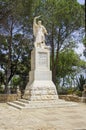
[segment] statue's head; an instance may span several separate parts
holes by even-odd
[[[41,25],[42,22],[40,21],[38,21],[38,25]]]

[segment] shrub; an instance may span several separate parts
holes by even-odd
[[[4,90],[1,86],[0,88],[0,93],[3,94],[4,92]]]
[[[81,97],[82,96],[82,92],[80,90],[76,90],[75,93],[77,96]]]
[[[63,87],[58,87],[58,94],[61,95],[67,95],[67,89],[69,88]]]
[[[79,79],[77,81],[77,86],[80,91],[83,91],[83,85],[85,84],[86,80],[83,75],[80,75]]]

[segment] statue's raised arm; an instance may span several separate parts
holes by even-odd
[[[38,25],[36,20],[41,16],[36,16],[38,17],[34,17],[33,24],[33,33],[36,38],[37,33],[36,35],[37,32],[37,29]]]
[[[36,18],[37,19],[42,16],[36,16],[35,18],[34,16],[34,20],[33,24],[37,24],[36,22]]]
[[[37,47],[43,47],[43,49],[46,45],[45,44],[45,35],[47,35],[48,34],[46,28],[43,26],[41,21],[39,20],[38,22],[37,19],[41,16],[36,16],[38,17],[34,17],[33,24],[33,34],[35,38],[34,46]]]

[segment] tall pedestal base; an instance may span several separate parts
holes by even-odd
[[[53,82],[52,81],[52,72],[50,70],[50,50],[48,49],[36,48],[35,47],[31,53],[31,70],[29,74],[29,82],[26,87],[24,98],[25,98],[32,101],[47,100],[57,100],[58,98],[57,91],[55,86]]]

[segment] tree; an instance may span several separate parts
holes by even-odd
[[[28,72],[29,66],[28,62],[30,62],[29,58],[27,57],[30,57],[31,45],[33,41],[32,29],[32,25],[33,17],[38,15],[42,15],[42,19],[44,23],[47,28],[49,34],[47,38],[47,42],[51,47],[51,67],[53,75],[53,79],[54,83],[56,83],[57,73],[58,75],[57,69],[60,57],[59,53],[67,48],[71,48],[74,47],[75,43],[71,41],[71,35],[74,31],[78,30],[83,26],[84,12],[84,7],[78,4],[76,0],[72,1],[62,0],[61,1],[57,0],[37,0],[36,2],[33,0],[14,0],[16,1],[10,0],[4,0],[0,2],[0,10],[1,14],[0,19],[0,28],[1,26],[0,33],[0,56],[1,58],[0,67],[4,70],[5,74],[5,89],[7,93],[7,87],[13,76],[13,75],[17,74],[21,75],[21,76],[23,80],[24,77],[22,75],[24,74],[26,77]],[[23,72],[20,70],[24,70]],[[22,85],[23,87],[23,82]]]
[[[66,85],[67,87],[70,83],[71,88],[73,83],[74,86],[75,82],[75,78],[78,73],[82,71],[80,70],[85,67],[86,64],[85,61],[81,60],[78,55],[78,54],[75,53],[74,50],[67,49],[64,51],[59,53],[59,60],[58,64],[56,68],[58,69],[56,70],[57,76],[57,84],[60,79],[63,87],[64,86]]]
[[[25,35],[20,33],[20,29],[23,33],[22,29],[22,25],[23,27],[21,20],[20,22],[21,17],[20,17],[23,11],[24,7],[23,2],[20,3],[20,0],[12,1],[9,0],[5,1],[6,0],[2,1],[1,0],[0,7],[1,16],[0,23],[1,28],[0,33],[1,33],[0,38],[0,60],[1,58],[0,66],[4,71],[5,78],[4,79],[5,89],[5,93],[7,93],[8,89],[8,85],[14,75],[16,74],[17,70],[19,64],[21,64],[22,58],[27,57],[28,59],[29,60],[30,53],[29,39],[28,39],[24,36]],[[28,61],[29,62],[25,65],[28,66],[28,70],[29,69],[29,65],[27,65],[30,62]],[[25,63],[26,61],[27,60],[23,61]],[[5,18],[3,17],[6,16]],[[16,5],[18,6],[15,6]]]
[[[0,88],[1,86],[2,85],[4,84],[4,74],[0,69]]]
[[[30,52],[31,50],[28,39],[27,39],[23,37],[22,36],[21,34],[19,35],[20,34],[16,35],[13,37],[12,38],[12,43],[11,48],[12,52],[11,53],[11,58],[9,63],[9,55],[8,50],[9,52],[8,43],[9,42],[5,42],[5,45],[3,41],[2,40],[1,49],[2,53],[0,54],[1,60],[0,64],[0,68],[2,68],[4,72],[4,80],[5,88],[5,92],[7,92],[9,82],[10,82],[13,76],[17,74],[20,75],[22,74],[24,77],[24,75],[27,76],[28,74],[28,72],[30,68]],[[26,78],[25,80],[27,81]],[[4,40],[6,40],[5,38]]]
[[[70,1],[64,0],[60,0],[62,1],[56,0],[48,0],[46,1],[41,1],[40,4],[42,6],[37,6],[39,7],[35,9],[35,15],[41,15],[45,24],[46,27],[47,25],[47,29],[49,33],[47,44],[49,44],[51,45],[51,49],[52,61],[51,63],[52,75],[54,83],[56,83],[56,68],[58,64],[59,60],[59,52],[63,49],[71,47],[71,45],[73,46],[70,41],[71,41],[71,35],[74,31],[78,30],[85,25],[84,24],[83,22],[84,20],[84,10],[83,6],[79,5],[79,4],[76,0],[74,1],[68,0]]]

